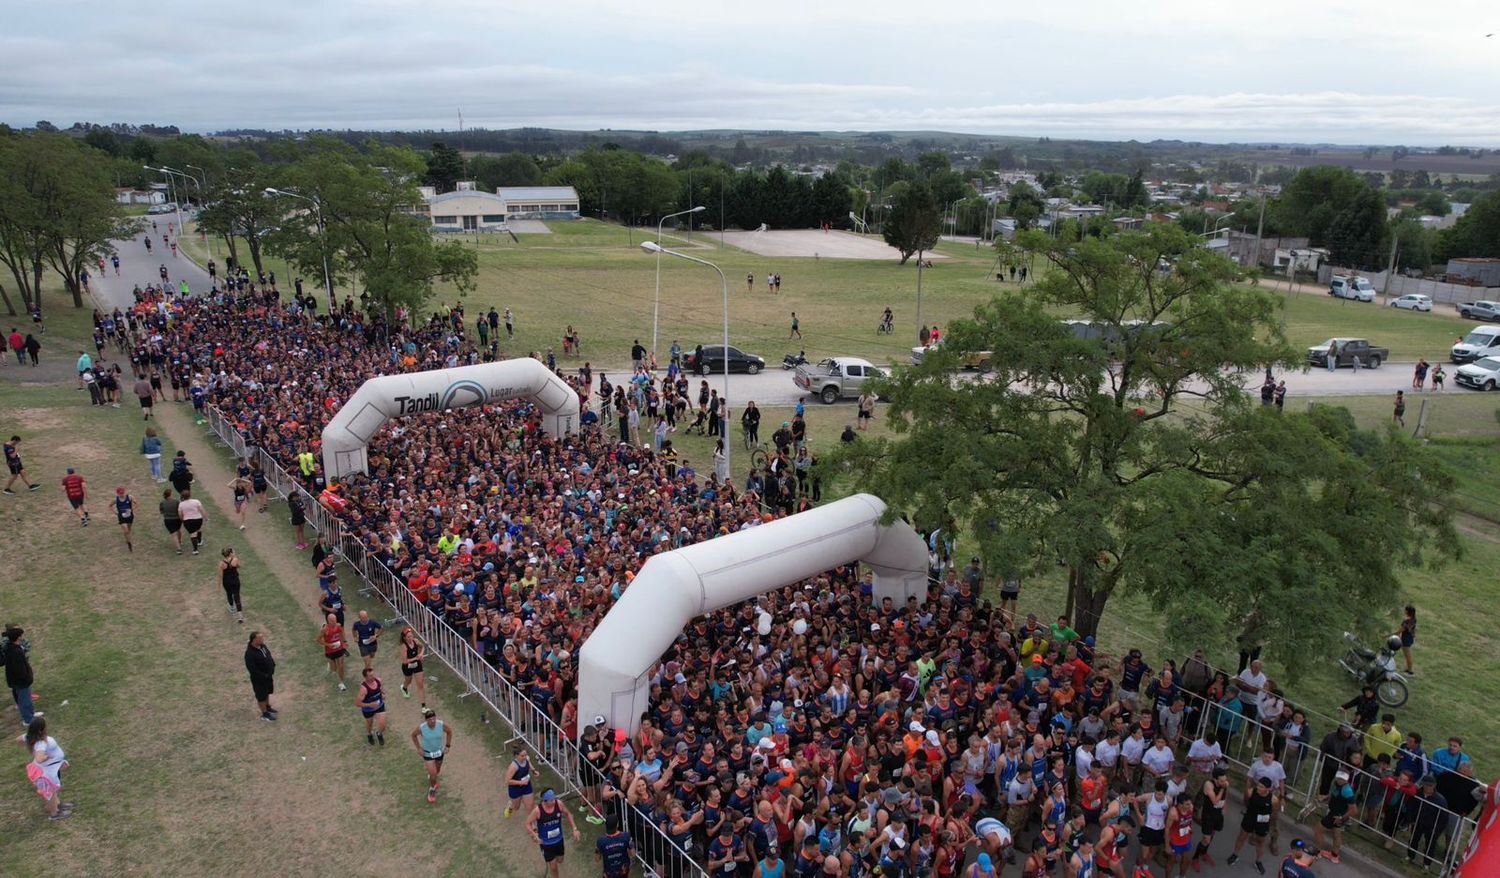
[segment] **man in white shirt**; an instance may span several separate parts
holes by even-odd
[[[1122,764],[1120,770],[1124,786],[1133,790],[1139,785],[1140,768],[1147,743],[1140,728],[1136,726],[1129,736],[1121,743],[1121,754]]]
[[[1259,708],[1262,692],[1268,680],[1263,670],[1263,663],[1259,660],[1254,660],[1236,677],[1241,693],[1241,700],[1247,708],[1246,713],[1247,719],[1255,720],[1259,714]]]
[[[1279,796],[1284,794],[1284,785],[1286,774],[1282,765],[1276,759],[1273,751],[1267,749],[1262,754],[1260,759],[1250,765],[1247,771],[1247,781],[1246,794],[1248,795],[1260,778],[1265,778],[1270,781],[1272,792]]]
[[[1201,732],[1199,737],[1193,741],[1189,749],[1188,758],[1192,769],[1194,773],[1206,776],[1212,773],[1213,769],[1222,759],[1222,750],[1214,736],[1214,731],[1205,724],[1205,728]]]
[[[1110,730],[1103,739],[1095,745],[1094,754],[1094,759],[1101,767],[1107,777],[1113,778],[1118,767],[1120,752],[1120,743],[1118,731]]]
[[[1083,740],[1075,751],[1074,757],[1076,777],[1078,782],[1087,777],[1095,760],[1094,752],[1096,744],[1090,740]]]
[[[1170,774],[1175,761],[1175,754],[1169,746],[1165,737],[1158,735],[1155,740],[1154,746],[1146,750],[1140,759],[1151,779],[1166,779]]]

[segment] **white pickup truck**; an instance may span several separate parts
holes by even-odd
[[[832,404],[842,398],[858,398],[863,392],[869,379],[885,377],[885,371],[866,360],[852,357],[835,357],[823,360],[814,365],[805,363],[796,367],[793,377],[794,383],[803,390],[816,396],[825,404]]]

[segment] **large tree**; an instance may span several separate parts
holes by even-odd
[[[80,274],[112,251],[112,240],[129,235],[132,225],[114,201],[110,159],[103,153],[61,134],[38,133],[0,137],[0,261],[10,270],[25,306],[40,305],[43,268],[48,266],[62,278],[76,308],[85,306]],[[15,308],[6,295],[4,303],[11,314]]]
[[[1233,636],[1248,618],[1258,618],[1292,663],[1320,652],[1332,633],[1382,612],[1395,600],[1397,565],[1416,562],[1430,545],[1455,546],[1444,497],[1452,479],[1424,448],[1393,433],[1360,433],[1344,415],[1318,410],[1310,414],[1263,408],[1246,397],[1242,373],[1298,362],[1280,329],[1280,301],[1265,291],[1235,284],[1237,269],[1172,225],[1062,245],[1037,232],[1022,233],[1018,245],[1051,267],[1027,294],[1003,294],[953,325],[919,368],[899,370],[884,386],[894,437],[854,443],[846,452],[855,477],[921,526],[958,530],[971,539],[991,570],[1041,574],[1065,565],[1073,624],[1083,633],[1094,633],[1110,597],[1126,587],[1150,597],[1169,619],[1187,619],[1194,637]],[[966,355],[990,350],[991,377],[954,381],[953,371]],[[1064,323],[1057,314],[1075,315],[1088,323]]]
[[[1454,258],[1475,257],[1500,258],[1500,191],[1493,191],[1475,199],[1463,216],[1459,217],[1453,226],[1440,232],[1436,257],[1443,261]]]
[[[271,168],[249,157],[242,157],[237,164],[229,168],[216,179],[207,205],[199,215],[199,225],[203,230],[223,237],[230,256],[239,265],[238,240],[245,241],[255,273],[263,271],[263,255],[265,238],[285,215],[288,205],[283,197],[268,193],[266,189],[278,183]]]
[[[340,142],[315,138],[285,173],[299,193],[317,201],[317,209],[295,199],[285,199],[279,228],[268,237],[268,247],[310,276],[321,276],[325,258],[336,275],[358,279],[373,311],[392,321],[400,308],[414,314],[430,299],[436,282],[452,283],[461,292],[473,289],[478,266],[475,252],[456,241],[435,241],[428,224],[410,211],[420,200],[417,184],[427,167],[423,157],[412,150],[369,143],[360,151]]]
[[[427,184],[433,186],[439,194],[454,191],[458,182],[465,176],[465,161],[460,151],[441,142],[434,142],[426,158],[425,180]]]
[[[919,254],[933,248],[938,240],[941,229],[941,217],[933,194],[924,184],[902,184],[891,199],[891,209],[882,226],[882,232],[885,242],[897,249],[901,256],[901,263],[905,264],[913,254]]]
[[[1319,166],[1301,170],[1284,185],[1281,195],[1268,210],[1271,224],[1285,235],[1308,237],[1312,246],[1327,247],[1335,264],[1358,268],[1382,267],[1388,240],[1385,206],[1379,193],[1350,169],[1330,166]]]

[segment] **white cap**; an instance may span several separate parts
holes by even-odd
[[[925,737],[928,742],[933,745],[938,745],[940,742],[939,733],[935,730],[928,730]]]

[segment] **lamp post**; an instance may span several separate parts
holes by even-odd
[[[198,191],[200,199],[200,210],[205,198],[204,185],[194,176],[183,171],[165,166],[160,166],[159,171],[180,177],[187,181],[191,181],[193,185]],[[179,236],[184,233],[185,228],[179,206],[178,213],[178,230]]]
[[[716,264],[700,258],[662,247],[654,242],[646,241],[639,246],[645,251],[659,256],[664,254],[707,266],[715,271],[720,277],[723,297],[723,365],[724,391],[721,397],[721,413],[727,413],[729,404],[729,301],[727,279],[722,270]],[[721,429],[720,434],[725,448],[726,470],[731,468],[732,443],[724,435],[725,431]],[[722,426],[727,426],[727,416]],[[732,470],[729,481],[733,481]]]
[[[301,194],[293,191],[268,187],[263,190],[266,195],[292,197],[311,202],[315,208],[319,233],[326,293],[328,297],[330,313],[334,313],[337,307],[331,280],[325,237],[326,229],[321,208],[321,202],[318,198]]]
[[[189,164],[184,164],[185,168],[198,171],[202,179],[199,185],[200,198],[199,213],[206,205],[206,194],[208,187],[207,171],[203,168]],[[210,243],[212,255],[218,257],[216,239],[201,228],[201,219],[199,225],[199,231]],[[194,182],[198,182],[196,177]]]
[[[167,177],[169,188],[169,194],[173,201],[177,219],[177,228],[180,234],[183,225],[180,204],[175,193],[175,181],[174,174],[181,174],[181,172],[174,171],[165,167],[155,167],[147,165],[143,165],[144,169],[160,173]]]
[[[656,252],[656,285],[653,306],[653,326],[651,351],[655,356],[658,346],[659,306],[661,282],[661,244],[665,220],[680,216],[702,212],[707,208],[701,205],[690,209],[666,215],[658,222],[658,235],[655,243],[658,248]]]

